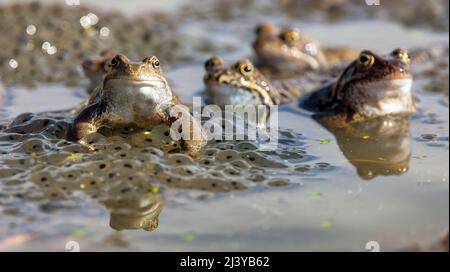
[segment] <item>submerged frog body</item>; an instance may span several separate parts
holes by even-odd
[[[283,90],[272,85],[270,81],[248,60],[241,60],[230,66],[226,67],[223,60],[216,56],[205,62],[205,70],[204,82],[206,86],[206,90],[210,98],[212,103],[219,105],[234,105],[238,104],[255,105],[262,105],[271,106],[285,103],[292,100],[297,94],[288,90]]]
[[[400,49],[396,49],[390,54],[384,57],[378,55],[369,51],[363,51],[358,58],[345,68],[337,80],[315,91],[301,101],[300,106],[306,109],[331,118],[331,122],[342,121],[345,123],[350,122],[363,121],[382,116],[402,114],[410,114],[415,112],[413,97],[411,91],[413,80],[409,67],[409,58],[406,50]]]
[[[94,56],[86,59],[82,62],[82,66],[84,73],[91,83],[87,92],[92,93],[96,87],[100,85],[103,81],[106,73],[106,66],[111,59],[116,55],[115,51],[110,49],[106,49],[101,51],[99,56]]]
[[[205,138],[200,126],[187,110],[180,115],[181,107],[177,107],[180,103],[178,98],[172,91],[160,68],[160,61],[155,57],[147,57],[141,62],[133,62],[123,55],[118,53],[106,66],[106,75],[102,83],[93,94],[89,101],[89,105],[80,112],[74,121],[68,138],[72,140],[78,140],[96,131],[100,126],[105,125],[112,127],[133,123],[140,127],[150,127],[162,124],[170,125],[182,118],[192,126],[191,132],[200,131],[199,139],[191,137],[182,141],[182,149],[191,155],[195,155],[206,142]],[[178,114],[173,114],[175,109]]]
[[[358,52],[349,48],[327,47],[321,47],[318,43],[303,35],[296,29],[292,28],[278,29],[268,23],[264,23],[256,27],[256,39],[253,44],[253,47],[259,62],[262,66],[271,67],[278,69],[301,70],[321,70],[343,62],[350,61],[356,57]]]

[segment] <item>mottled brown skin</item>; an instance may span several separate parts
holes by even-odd
[[[89,134],[96,131],[102,125],[107,125],[113,127],[119,125],[133,123],[141,127],[149,127],[161,124],[171,125],[182,117],[187,119],[192,127],[201,131],[200,139],[181,139],[182,150],[194,157],[206,143],[206,139],[201,127],[191,115],[187,109],[174,115],[175,106],[180,104],[178,97],[172,91],[160,68],[160,61],[155,57],[147,57],[141,62],[130,61],[125,55],[117,54],[106,66],[106,75],[102,83],[89,100],[89,105],[80,112],[73,122],[71,131],[68,139],[77,141]]]
[[[208,94],[214,104],[222,105],[243,104],[264,105],[271,106],[285,103],[291,101],[299,95],[289,90],[282,89],[274,87],[268,79],[248,60],[240,60],[230,66],[225,66],[224,61],[219,57],[215,56],[205,62],[205,72],[204,81],[206,88]]]
[[[99,56],[95,56],[88,58],[82,62],[82,66],[84,73],[89,80],[90,84],[88,91],[90,94],[94,91],[97,86],[101,85],[104,79],[106,72],[106,66],[109,61],[117,54],[114,50],[110,49],[106,49],[101,51]]]
[[[300,103],[301,107],[327,117],[329,123],[338,126],[340,125],[344,126],[349,122],[353,122],[364,121],[382,116],[391,115],[404,114],[408,115],[415,112],[414,102],[411,90],[413,78],[410,72],[409,58],[406,50],[400,49],[396,49],[389,55],[382,57],[370,51],[363,51],[358,58],[342,71],[341,75],[333,82],[315,91],[303,99]]]
[[[297,29],[291,28],[279,29],[268,23],[264,23],[256,27],[256,38],[253,44],[254,51],[259,62],[262,66],[278,69],[301,70],[323,70],[337,64],[348,62],[357,57],[358,51],[349,48],[327,47],[321,47],[318,43],[303,35]]]

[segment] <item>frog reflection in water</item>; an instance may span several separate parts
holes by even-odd
[[[116,230],[133,229],[142,229],[148,231],[152,231],[156,229],[159,221],[158,217],[163,208],[164,201],[161,195],[154,193],[143,193],[135,192],[125,197],[113,198],[101,202],[106,206],[110,212],[110,227]]]
[[[372,52],[368,51],[361,52],[359,57],[348,66],[335,81],[313,92],[309,95],[301,100],[300,107],[313,112],[328,121],[330,125],[337,126],[345,126],[351,123],[365,121],[383,116],[394,115],[409,115],[415,112],[415,107],[412,92],[412,88],[413,78],[410,72],[410,61],[406,50],[400,49],[396,49],[392,53],[385,57],[379,56]]]
[[[132,62],[126,56],[119,54],[110,60],[106,67],[106,74],[102,84],[96,88],[88,102],[88,106],[81,111],[75,119],[68,137],[71,140],[79,140],[91,133],[96,132],[100,126],[105,125],[112,127],[133,123],[144,128],[164,124],[170,125],[180,120],[187,122],[191,128],[189,139],[183,138],[181,142],[182,150],[194,157],[206,143],[206,139],[200,125],[184,107],[174,107],[180,105],[179,99],[172,91],[160,68],[160,61],[155,57],[147,57],[141,62]]]
[[[359,122],[351,124],[344,128],[335,127],[326,122],[322,123],[320,117],[316,120],[326,127],[330,132],[334,134],[340,149],[349,162],[355,166],[358,174],[363,179],[370,180],[378,176],[401,175],[409,170],[409,164],[411,155],[410,134],[409,128],[410,124],[410,117],[406,116],[386,116],[363,122]]]

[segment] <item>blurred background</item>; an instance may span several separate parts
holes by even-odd
[[[148,1],[131,0],[126,2],[120,1],[47,0],[43,1],[20,1],[0,0],[0,77],[5,84],[18,84],[32,85],[35,81],[48,82],[61,81],[76,85],[82,77],[80,62],[86,57],[97,53],[104,48],[113,48],[134,58],[139,58],[152,52],[157,52],[158,57],[167,65],[177,62],[200,61],[210,55],[233,51],[249,55],[254,25],[263,21],[300,26],[302,31],[325,43],[339,43],[355,47],[362,47],[370,44],[376,49],[380,49],[378,45],[386,48],[400,44],[412,47],[419,41],[425,43],[427,38],[418,34],[414,37],[414,44],[402,34],[403,30],[384,24],[389,21],[408,28],[421,29],[430,33],[439,32],[448,32],[449,24],[449,2],[444,0],[417,1],[413,0],[381,1],[379,6],[368,6],[364,0],[302,0],[206,0],[194,1],[182,0]],[[237,44],[224,38],[230,31],[235,32]],[[349,35],[359,31],[360,38],[354,39],[348,44]],[[397,37],[393,41],[387,40],[387,35]],[[379,21],[378,25],[365,23]],[[340,28],[335,28],[336,23],[341,23]]]

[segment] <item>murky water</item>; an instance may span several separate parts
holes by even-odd
[[[120,192],[123,188],[114,183],[106,183],[98,189],[91,179],[67,185],[72,193],[64,199],[58,199],[62,184],[57,181],[41,183],[43,177],[39,171],[31,171],[36,183],[13,181],[2,178],[0,198],[0,250],[50,250],[63,251],[68,240],[78,241],[82,250],[133,250],[156,251],[191,250],[319,251],[330,250],[363,251],[368,241],[377,241],[383,250],[398,250],[417,244],[427,247],[433,244],[448,227],[449,215],[449,118],[448,97],[441,93],[429,93],[422,89],[428,78],[415,80],[414,93],[419,98],[418,113],[409,119],[388,119],[378,120],[357,129],[358,133],[349,135],[341,131],[330,131],[315,121],[294,103],[280,107],[279,119],[281,129],[285,134],[286,154],[259,154],[271,163],[278,162],[280,167],[264,165],[264,160],[246,161],[238,187],[223,191],[219,181],[217,189],[147,183],[143,176],[143,186],[125,195]],[[203,60],[213,53],[218,54],[228,60],[251,56],[252,29],[256,23],[266,20],[279,24],[289,24],[297,26],[310,36],[325,44],[344,45],[384,52],[400,46],[410,49],[427,47],[437,43],[448,44],[448,34],[414,29],[406,29],[398,24],[378,21],[347,22],[328,24],[296,21],[282,16],[272,17],[257,13],[229,22],[223,22],[186,19],[181,28],[182,33],[188,33],[194,48],[197,40],[210,41],[212,50],[193,50],[194,63],[176,63],[167,70],[167,75],[174,89],[184,102],[190,103],[191,96],[202,91]],[[86,97],[83,87],[66,87],[59,84],[41,84],[36,88],[8,87],[3,118],[11,118],[21,113],[62,110],[75,106]],[[67,153],[51,161],[60,168],[68,159],[74,161],[69,170],[44,167],[44,174],[76,175],[91,167],[101,167],[95,160],[95,154],[87,155],[90,165],[66,149]],[[1,158],[21,162],[12,155],[27,151],[30,165],[42,167],[39,163],[40,150],[30,152],[36,142],[20,146],[21,141],[30,142],[17,133],[16,146],[8,146],[11,140],[2,140],[0,150],[10,152]],[[221,149],[223,143],[212,143],[211,148],[223,153],[214,157],[233,161],[236,154]],[[170,156],[158,155],[158,165],[172,165]],[[53,148],[66,148],[58,139],[50,141],[55,145],[43,150],[51,152]],[[156,163],[148,163],[154,157],[146,157],[147,162],[144,173],[149,174]],[[266,175],[263,183],[254,182],[249,178],[259,174]],[[111,152],[114,161],[120,160],[120,150]],[[181,170],[174,165],[167,173]],[[266,169],[265,173],[253,172],[260,168]],[[109,151],[100,155],[105,161]],[[172,159],[184,162],[186,157]],[[29,169],[18,164],[17,169]],[[102,198],[102,188],[107,197]],[[155,220],[158,216],[159,222],[157,228]],[[120,172],[120,165],[113,165]],[[213,186],[208,178],[206,184]],[[78,190],[70,189],[74,185]]]

